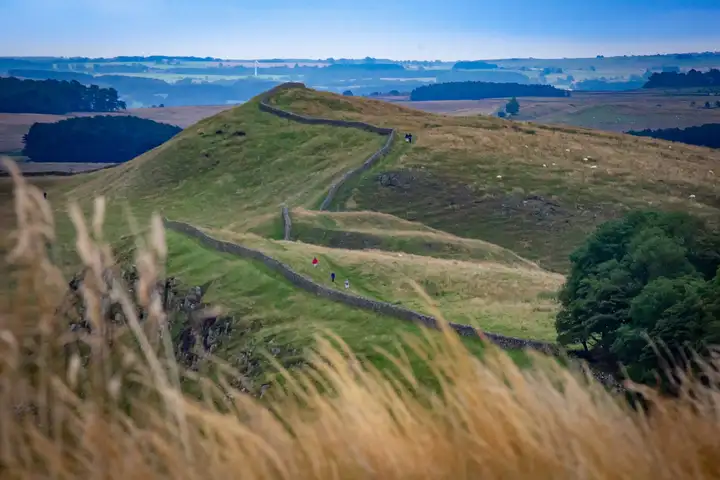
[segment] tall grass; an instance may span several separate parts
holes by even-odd
[[[391,375],[360,364],[338,339],[329,334],[320,339],[309,368],[299,372],[282,372],[286,382],[271,387],[263,400],[241,393],[231,386],[232,372],[216,360],[219,373],[212,376],[184,370],[175,363],[156,282],[163,274],[161,266],[166,252],[161,221],[154,216],[148,237],[140,242],[135,261],[141,276],[137,285],[123,285],[102,231],[104,203],[100,198],[89,226],[76,206],[69,209],[77,232],[77,251],[86,267],[80,293],[83,308],[68,308],[67,283],[45,252],[53,237],[53,217],[40,191],[24,182],[12,164],[15,179],[15,197],[18,228],[10,256],[15,290],[0,314],[0,476],[4,478],[202,479],[225,478],[626,478],[639,479],[716,478],[720,476],[719,395],[715,390],[673,401],[645,392],[654,408],[650,417],[635,411],[580,372],[563,369],[554,362],[537,356],[535,369],[520,371],[506,355],[490,346],[482,362],[468,354],[453,333],[406,340],[436,374],[440,394],[424,388],[413,379],[405,357],[388,353],[397,368]],[[80,314],[90,326],[72,331],[67,324]],[[183,388],[188,381],[197,387],[192,395]]]

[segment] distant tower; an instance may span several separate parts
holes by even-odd
[[[254,74],[256,78],[258,74],[258,62],[259,61],[255,60],[254,65]]]

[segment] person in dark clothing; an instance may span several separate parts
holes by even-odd
[[[331,280],[334,284],[335,281],[335,278],[336,276],[334,272],[332,272],[331,275]]]
[[[45,200],[46,198],[47,200],[47,192],[43,192]]]

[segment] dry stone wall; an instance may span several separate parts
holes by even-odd
[[[219,240],[211,237],[198,229],[186,223],[164,219],[165,228],[193,238],[200,242],[204,246],[220,252],[233,254],[240,257],[261,262],[273,271],[280,273],[283,277],[294,285],[316,295],[354,307],[376,312],[382,315],[389,316],[422,325],[429,328],[439,329],[441,324],[433,317],[391,304],[358,296],[323,286],[296,272],[286,265],[259,251],[236,244]],[[505,349],[522,349],[527,348],[541,351],[550,354],[557,354],[561,351],[555,344],[506,336],[484,332],[482,334],[491,342]],[[462,336],[479,336],[478,330],[471,326],[449,322],[449,327]]]
[[[284,118],[304,124],[327,125],[348,128],[355,128],[387,136],[388,138],[384,145],[360,166],[347,172],[335,183],[330,188],[328,194],[320,206],[320,210],[327,210],[340,187],[352,177],[372,167],[376,161],[388,153],[396,136],[394,129],[380,127],[363,122],[338,120],[305,116],[283,110],[268,104],[269,99],[280,90],[291,88],[306,88],[303,83],[286,83],[270,90],[262,96],[259,106],[260,110]]]

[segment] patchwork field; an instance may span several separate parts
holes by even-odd
[[[713,96],[640,91],[628,92],[589,92],[575,91],[571,97],[555,98],[545,98],[531,97],[519,99],[521,110],[517,120],[529,121],[546,124],[563,124],[608,131],[621,132],[632,130],[671,128],[680,128],[720,122],[720,108],[703,109],[706,100],[713,104],[717,98]],[[470,101],[425,101],[413,102],[406,99],[393,102],[400,105],[432,113],[463,116],[482,115],[491,115],[504,107],[508,99],[490,99]]]

